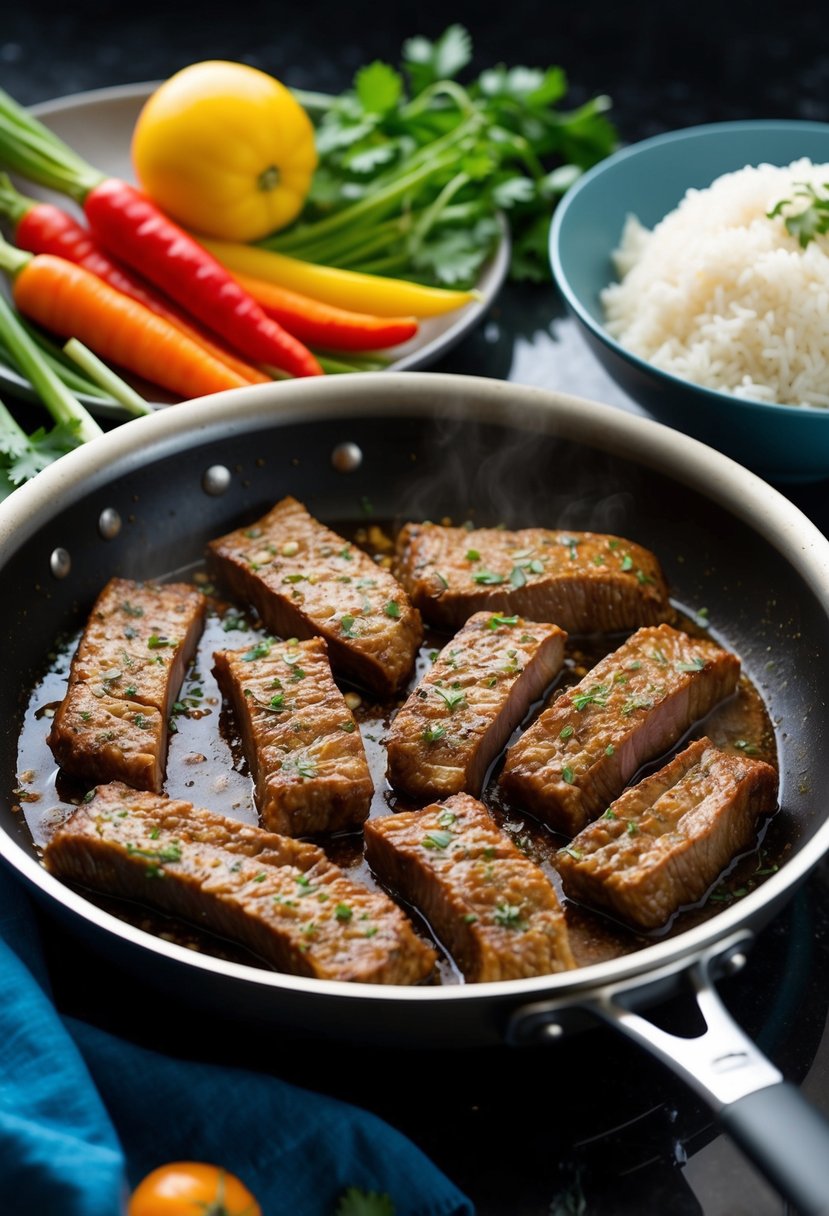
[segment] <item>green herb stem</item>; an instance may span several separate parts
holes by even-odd
[[[153,410],[143,398],[105,363],[87,347],[76,338],[71,338],[63,348],[66,354],[77,363],[100,388],[108,392],[113,399],[122,405],[131,416],[136,417],[152,414]]]
[[[28,379],[53,418],[58,423],[77,425],[77,437],[80,442],[86,442],[102,435],[102,430],[84,407],[70,391],[43,357],[36,344],[29,335],[4,297],[0,296],[0,339],[12,355],[21,372]]]

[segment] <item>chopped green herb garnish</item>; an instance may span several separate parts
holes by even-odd
[[[273,644],[273,639],[267,638],[259,641],[252,646],[242,657],[243,661],[250,662],[269,655]]]
[[[605,755],[610,756],[615,755],[615,748],[613,744],[608,744],[605,749]]]
[[[504,616],[493,614],[487,622],[487,628],[494,630],[501,626],[511,627],[516,625],[519,619],[517,615],[509,616]]]
[[[451,828],[457,821],[458,815],[449,809],[444,809],[438,817],[438,823],[441,828],[446,829]]]
[[[515,565],[510,572],[509,581],[514,588],[518,589],[525,585],[527,581],[523,568],[519,565]]]
[[[496,906],[493,916],[495,923],[502,927],[516,930],[526,928],[525,924],[521,918],[522,905],[513,905],[506,903],[501,903]]]
[[[355,621],[354,615],[346,614],[340,618],[340,623],[341,629],[344,635],[350,638],[353,638],[357,636],[353,629]]]
[[[384,613],[389,617],[395,619],[400,618],[400,608],[398,602],[395,600],[391,600],[384,605]]]
[[[141,618],[144,614],[144,610],[142,606],[133,604],[129,601],[124,601],[121,606],[123,611],[129,616],[135,618]]]
[[[152,633],[148,639],[147,643],[148,649],[156,649],[175,646],[176,644],[175,640],[171,640],[155,633]]]
[[[582,711],[590,704],[595,704],[601,707],[606,706],[610,690],[609,685],[595,685],[587,691],[572,694],[571,701],[573,705],[578,711]]]
[[[574,777],[573,771],[569,766],[565,766],[562,770],[562,778],[565,783],[572,784]]]
[[[423,847],[432,850],[445,850],[453,840],[453,834],[445,830],[434,830],[426,834],[422,842]]]
[[[706,661],[702,656],[698,656],[688,662],[677,661],[674,665],[675,670],[679,672],[696,672],[702,670],[705,666]]]
[[[253,877],[251,881],[258,883],[262,882],[266,879],[267,875],[266,871],[260,871]]]
[[[352,720],[348,720],[340,723],[340,729],[347,733],[353,733],[356,728],[356,723]]]
[[[632,820],[627,822],[626,830],[628,834],[632,836],[638,834],[639,830],[638,825]]]
[[[353,909],[345,903],[338,903],[335,908],[335,916],[338,921],[346,922],[352,919],[353,915]]]
[[[629,554],[625,554],[622,559],[621,564],[621,570],[626,572],[631,570],[633,567],[633,562],[632,558]]]
[[[621,708],[621,714],[624,716],[629,716],[635,711],[639,709],[648,709],[653,707],[653,700],[645,696],[631,696],[626,701]]]
[[[89,721],[92,716],[91,711],[81,711],[80,717],[84,721]]]
[[[829,183],[822,183],[817,186],[809,182],[796,183],[793,192],[793,198],[782,199],[770,210],[766,214],[768,218],[782,217],[788,233],[797,239],[801,247],[805,249],[812,240],[829,232],[829,192]],[[793,213],[784,215],[782,209],[793,206],[797,208]],[[807,200],[805,207],[797,204],[798,198]]]
[[[559,733],[559,739],[565,740],[573,736],[574,732],[573,726],[568,724],[561,729]]]
[[[760,749],[754,744],[745,739],[739,739],[734,741],[733,746],[748,755],[754,755],[758,754]]]
[[[602,817],[611,820],[616,820],[618,817],[614,810],[609,806],[605,811]]]
[[[467,561],[476,562],[480,560],[481,558],[480,552],[475,549],[471,548],[467,550],[465,557]]]
[[[422,732],[422,739],[427,743],[433,743],[444,737],[446,733],[446,728],[442,725],[431,725]]]
[[[506,576],[490,571],[485,570],[477,572],[473,576],[473,582],[480,585],[498,585],[507,581]]]
[[[451,714],[465,699],[465,693],[463,689],[445,689],[436,685],[433,688],[434,692],[442,698]]]
[[[575,860],[580,860],[582,857],[582,852],[577,848],[571,845],[562,846],[561,852],[566,853]]]
[[[283,576],[282,582],[288,584],[296,584],[306,579],[306,575],[299,573],[295,573]]]
[[[438,571],[435,571],[435,576],[439,581],[444,589],[448,589],[449,583],[445,576]]]
[[[466,913],[463,919],[465,923],[470,925],[476,923],[478,920],[478,916],[473,913]]]

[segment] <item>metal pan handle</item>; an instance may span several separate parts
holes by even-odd
[[[571,1029],[583,1028],[585,1011],[620,1031],[673,1069],[712,1107],[721,1125],[746,1155],[802,1216],[829,1216],[829,1122],[805,1100],[798,1088],[786,1081],[733,1019],[718,996],[712,977],[736,972],[746,963],[745,951],[753,936],[744,930],[724,940],[686,966],[670,965],[584,994],[578,1001],[540,1001],[514,1011],[507,1027],[507,1041],[517,1045],[558,1041]],[[678,979],[688,977],[706,1030],[692,1039],[668,1032],[638,1011],[676,993]]]
[[[706,1031],[692,1039],[669,1033],[627,1007],[625,990],[603,992],[590,1006],[596,1015],[655,1054],[686,1080],[712,1107],[724,1129],[784,1197],[804,1216],[826,1216],[829,1212],[829,1122],[805,1100],[797,1087],[787,1082],[734,1021],[717,994],[710,974],[712,956],[704,956],[690,969],[689,976]],[[744,961],[738,953],[729,959],[735,970]]]

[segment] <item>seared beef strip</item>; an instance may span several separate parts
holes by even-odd
[[[185,919],[246,946],[281,971],[318,978],[375,983],[410,984],[426,978],[432,970],[436,954],[414,931],[405,915],[388,897],[351,880],[314,845],[269,833],[182,802],[132,790],[119,783],[99,787],[90,801],[79,806],[51,840],[43,854],[46,867],[60,877],[111,894],[133,899]]]
[[[421,618],[396,580],[361,550],[312,518],[302,504],[287,496],[255,524],[212,541],[208,547],[209,566],[235,597],[254,605],[266,628],[278,636],[304,639],[320,634],[327,642],[334,670],[382,696],[393,695],[410,676],[422,634]]]
[[[739,659],[710,641],[693,638],[666,625],[639,629],[617,650],[599,662],[579,684],[564,691],[508,751],[500,781],[508,797],[560,831],[572,836],[606,809],[644,763],[658,757],[679,740],[689,727],[735,691],[740,673]]]
[[[661,770],[623,793],[598,820],[587,827],[557,854],[556,862],[568,897],[605,910],[641,929],[654,929],[664,924],[683,905],[699,900],[733,858],[754,844],[759,820],[775,811],[778,777],[771,765],[716,748],[707,737],[693,742]]]
[[[331,675],[325,640],[316,638],[301,642],[264,641],[243,650],[214,652],[215,674],[222,691],[232,705],[246,757],[254,779],[256,803],[265,828],[291,837],[358,827],[368,816],[373,788],[360,731]]]
[[[398,536],[398,575],[426,621],[440,628],[457,629],[476,611],[519,613],[533,620],[554,622],[569,632],[593,632],[625,630],[670,619],[671,612],[666,584],[657,559],[651,552],[623,538],[587,532],[533,528],[511,531],[494,528],[467,529],[426,523],[409,523]]]
[[[95,603],[71,665],[67,693],[53,719],[48,741],[57,762],[66,772],[89,781],[123,780],[140,789],[160,791],[164,780],[169,716],[203,626],[205,599],[198,590],[188,584],[143,584],[116,578],[108,582]]]
[[[429,801],[463,791],[478,796],[488,767],[511,733],[562,667],[566,634],[557,626],[525,621],[521,617],[479,613],[474,615],[446,646],[393,721],[388,738],[388,776],[392,785],[415,798]]]
[[[365,827],[366,857],[381,881],[421,911],[468,981],[477,982],[528,977],[566,970],[574,966],[563,916],[553,887],[543,871],[528,859],[496,825],[482,804],[467,794],[458,794],[417,812],[403,812],[367,821]]]

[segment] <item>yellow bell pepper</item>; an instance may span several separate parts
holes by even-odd
[[[204,61],[182,69],[160,85],[143,106],[133,133],[132,156],[135,173],[143,189],[173,219],[196,232],[236,241],[256,240],[288,224],[301,212],[317,162],[313,126],[306,112],[288,89],[268,74],[243,64],[223,61]]]
[[[463,291],[435,288],[406,281],[319,265],[248,245],[200,238],[205,248],[230,271],[251,276],[344,309],[385,317],[414,316],[421,318],[440,315],[463,306],[481,297],[476,290]]]

